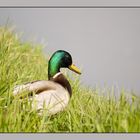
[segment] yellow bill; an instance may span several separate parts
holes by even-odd
[[[69,69],[79,74],[81,74],[80,70],[73,64],[72,63],[69,67]]]

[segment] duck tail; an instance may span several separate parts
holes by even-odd
[[[13,91],[13,95],[15,95],[19,94],[23,92],[29,91],[30,84],[27,84],[23,85],[18,85],[14,87]]]

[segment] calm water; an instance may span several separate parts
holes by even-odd
[[[140,95],[140,33],[140,9],[54,9],[34,9],[36,8],[28,9],[13,9],[15,8],[6,9],[2,8],[0,11],[0,25],[5,25],[8,20],[8,25],[15,25],[16,29],[19,33],[23,33],[22,40],[31,40],[35,42],[43,44],[45,47],[44,51],[50,54],[59,49],[63,49],[68,51],[73,55],[73,60],[77,66],[79,66],[82,70],[81,81],[82,79],[83,84],[95,87],[97,85],[104,86],[104,84],[110,87],[113,85],[117,85],[117,87],[123,87],[128,90],[134,90]]]

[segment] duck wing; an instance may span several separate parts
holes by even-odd
[[[41,80],[39,81],[35,81],[21,85],[18,85],[14,87],[13,94],[15,95],[25,92],[30,92],[39,93],[46,90],[55,90],[57,87],[58,86],[57,83],[53,82],[54,81]]]

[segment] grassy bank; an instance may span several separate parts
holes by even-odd
[[[38,116],[37,112],[32,109],[27,99],[21,99],[12,97],[12,90],[15,85],[35,80],[40,80],[47,79],[47,59],[42,52],[41,46],[35,46],[30,43],[21,43],[20,40],[16,34],[8,29],[0,27],[0,132],[140,132],[140,99],[134,96],[127,97],[127,92],[122,91],[119,99],[116,99],[115,96],[108,91],[107,96],[104,96],[100,94],[98,89],[89,89],[81,86],[77,77],[76,78],[72,75],[69,79],[73,90],[73,95],[69,104],[69,105],[65,111],[58,114],[50,117],[42,116]],[[72,82],[71,83],[72,79],[77,79]]]

